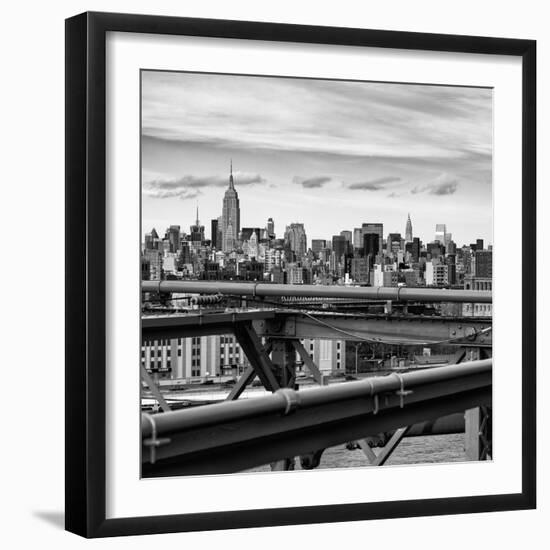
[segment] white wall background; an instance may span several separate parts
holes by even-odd
[[[63,531],[63,488],[64,250],[64,18],[86,10],[126,12],[373,28],[537,39],[538,43],[539,205],[539,343],[549,326],[543,320],[549,294],[543,278],[549,267],[545,245],[550,229],[545,207],[549,204],[549,163],[545,153],[550,147],[548,98],[550,94],[550,40],[545,3],[536,0],[439,2],[430,0],[379,2],[280,0],[270,3],[244,0],[135,1],[63,0],[56,2],[13,2],[2,5],[0,112],[1,165],[0,212],[2,256],[0,310],[2,353],[0,360],[0,450],[1,541],[6,548],[79,548],[86,544],[112,548],[144,548],[159,544],[181,547],[270,548],[309,546],[319,549],[347,545],[418,549],[511,548],[531,543],[543,549],[548,538],[545,521],[550,520],[546,461],[549,465],[549,406],[543,392],[550,382],[544,359],[539,362],[539,510],[533,511],[216,532],[126,538],[87,542]],[[519,434],[510,434],[510,445],[518,444]],[[539,344],[539,356],[547,351]]]

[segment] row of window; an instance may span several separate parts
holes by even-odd
[[[162,349],[158,348],[156,353],[155,354],[155,349],[153,347],[150,351],[150,357],[154,359],[155,356],[162,357]],[[171,349],[167,347],[166,353],[167,357],[171,357]],[[141,351],[141,357],[144,358],[145,356],[145,351],[143,348]],[[181,350],[178,350],[178,355],[181,356]]]
[[[235,360],[240,358],[240,350],[231,337],[226,337],[222,336],[220,339],[221,343],[231,343],[228,349],[228,354],[223,347],[220,351],[220,365],[231,363]],[[192,337],[192,367],[200,366],[200,345],[197,343],[200,342],[200,337]],[[154,348],[150,348],[150,360],[151,364],[155,364],[155,355],[160,363],[162,359],[162,349],[158,348],[156,354]],[[490,312],[490,305],[482,305],[480,304],[475,306],[475,312]],[[341,342],[337,341],[337,361],[341,361]],[[166,350],[167,363],[171,362],[171,349],[169,346]],[[314,343],[310,341],[310,357],[313,359]],[[145,349],[142,347],[141,352],[142,363],[145,364]],[[158,345],[167,345],[170,340],[160,340]],[[177,356],[182,358],[182,348],[177,349]],[[179,337],[178,342],[183,340]]]
[[[152,369],[157,368],[162,368],[162,360],[157,360],[159,361],[152,360],[149,364],[148,368]],[[166,367],[169,368],[171,367],[171,361],[167,359],[166,363]],[[144,362],[146,361],[142,360],[142,364],[146,363]]]
[[[479,313],[482,312],[487,313],[491,313],[492,309],[492,305],[490,304],[475,304],[474,308],[469,304],[468,303],[465,307],[465,312],[472,311],[472,310]]]

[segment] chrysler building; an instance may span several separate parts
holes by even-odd
[[[407,222],[406,223],[405,238],[405,242],[412,242],[413,240],[413,234],[412,223],[410,218],[410,214],[408,214]]]

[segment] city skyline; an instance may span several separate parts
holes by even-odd
[[[210,220],[220,217],[220,203],[227,185],[230,159],[233,159],[233,175],[241,203],[242,227],[265,227],[268,217],[274,218],[277,235],[281,236],[286,226],[295,221],[305,224],[308,239],[325,239],[344,230],[352,231],[363,223],[383,223],[385,236],[391,232],[405,233],[406,215],[410,211],[415,234],[427,242],[433,239],[435,224],[446,223],[458,247],[480,237],[492,245],[491,193],[492,131],[492,93],[486,89],[199,74],[143,71],[142,120],[142,234],[155,227],[160,233],[174,223],[185,231],[194,221],[198,202],[202,224],[209,228]]]
[[[387,231],[383,221],[365,222],[358,223],[350,230],[344,228],[337,230],[333,233],[318,237],[309,237],[308,228],[304,225],[308,243],[307,248],[312,248],[311,240],[326,240],[328,244],[332,237],[340,234],[345,231],[351,231],[353,240],[353,229],[360,229],[362,224],[382,224],[384,227],[383,239],[385,240],[390,233],[397,233],[401,234],[402,239],[406,241],[407,222],[413,220],[408,212],[404,231]],[[197,218],[195,214],[195,218],[191,224],[185,225],[170,223],[163,230],[158,227],[142,228],[143,237],[155,230],[158,235],[162,235],[172,226],[179,226],[182,233],[189,235],[191,227],[196,225]],[[423,245],[436,241],[436,227],[443,224],[434,224],[431,237],[424,237],[416,232],[415,227],[413,222],[412,227],[412,238],[418,237]],[[446,232],[452,236],[452,240],[457,247],[468,246],[479,239],[484,240],[484,246],[493,246],[493,242],[488,242],[482,237],[474,235],[467,241],[459,244],[455,239],[452,231]],[[278,228],[275,220],[275,232],[278,239],[284,238],[285,229],[294,224],[301,224],[300,220],[296,220]],[[200,225],[204,227],[206,238],[211,237],[209,220],[203,220],[199,218]],[[267,225],[267,219],[265,225],[259,226],[244,225],[241,227],[252,228],[266,229]]]
[[[353,224],[353,228],[336,228],[332,234],[326,234],[322,236],[307,236],[307,241],[318,240],[325,240],[329,241],[333,236],[346,232],[351,233],[352,237],[355,230],[360,229],[363,224],[380,224],[384,225],[384,221],[377,221],[362,221],[356,224]],[[200,222],[200,225],[204,227],[207,234],[206,228],[210,228],[210,222],[215,220],[217,221],[222,219],[224,215],[208,220],[204,220],[199,217],[199,205],[197,201],[193,223],[186,225],[170,223],[166,226],[165,231],[171,226],[178,225],[183,233],[188,233],[186,229],[188,226],[190,230]],[[254,227],[262,229],[266,229],[269,221],[274,226],[276,235],[278,227],[280,232],[277,238],[281,238],[287,228],[295,224],[303,224],[307,235],[308,235],[307,228],[304,223],[297,220],[292,221],[280,226],[281,230],[272,216],[268,216],[264,225],[254,225],[239,224],[239,227]],[[413,241],[407,238],[410,229],[413,238],[418,236],[413,227],[410,212],[408,212],[404,231],[388,231],[384,226],[383,240],[391,233],[399,233],[405,241]],[[435,223],[433,226],[433,238],[419,236],[424,244],[438,240],[442,240],[438,237],[438,230],[443,227],[449,229],[445,223]],[[455,239],[452,231],[446,231],[451,237],[456,246],[467,246],[477,239],[483,240],[485,245],[492,246],[492,242],[487,241],[484,237],[474,236],[460,244]],[[234,175],[232,169],[232,161],[231,159],[228,181],[229,189],[235,191]],[[154,230],[160,230],[162,234],[162,229],[155,227],[149,229],[142,227],[142,237]],[[225,204],[225,198],[227,190],[226,188],[222,194],[223,203]],[[239,199],[236,200],[238,205]],[[237,235],[232,238],[239,237]]]
[[[307,228],[304,223],[296,220],[281,226],[284,230],[279,229],[280,233],[277,237],[277,226],[272,216],[266,219],[265,225],[252,226],[240,223],[240,211],[238,193],[236,192],[231,160],[227,187],[223,193],[222,215],[207,221],[200,219],[198,202],[196,207],[194,223],[187,225],[171,223],[164,229],[167,233],[171,227],[178,227],[182,234],[189,234],[201,227],[204,232],[204,238],[208,238],[207,228],[211,230],[211,222],[221,223],[219,237],[222,241],[217,248],[226,250],[230,248],[225,241],[223,225],[224,210],[226,213],[228,192],[236,202],[234,206],[235,210],[232,214],[236,221],[236,232],[231,232],[231,241],[237,240],[240,234],[240,230],[244,228],[254,228],[268,231],[268,227],[273,230],[274,234],[277,238],[282,238],[288,229],[295,225],[303,225],[307,238],[307,243],[312,243],[312,241],[323,240],[330,242],[331,238],[337,235],[341,236],[344,233],[348,233],[350,238],[355,244],[355,232],[361,230],[362,225],[384,225],[384,221],[368,222],[362,222],[355,224],[351,230],[346,228],[336,230],[333,234],[316,237],[307,236]],[[452,231],[448,231],[446,223],[438,223],[434,225],[433,238],[420,237],[414,230],[410,213],[408,211],[404,231],[388,231],[384,228],[382,236],[384,240],[391,235],[400,234],[404,242],[412,242],[413,238],[419,237],[421,242],[425,244],[436,241],[445,242],[445,240],[452,240],[456,246],[467,246],[478,239],[483,240],[485,245],[492,246],[492,243],[487,242],[483,237],[474,236],[467,242],[460,244],[455,241]],[[154,231],[158,234],[157,228],[153,227],[148,230],[142,227],[142,237]],[[209,239],[213,240],[218,237],[211,234]],[[305,248],[312,248],[312,245]],[[186,230],[187,226],[190,231]],[[158,228],[162,233],[162,229]]]

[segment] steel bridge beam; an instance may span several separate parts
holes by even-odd
[[[331,297],[358,298],[373,300],[380,300],[430,302],[492,303],[492,291],[453,290],[432,288],[382,287],[349,287],[337,285],[294,285],[248,282],[198,281],[142,281],[142,291],[158,293],[192,293],[268,297],[294,296],[327,298]]]
[[[433,317],[356,316],[318,313],[312,314],[305,314],[297,312],[277,312],[275,316],[269,319],[258,319],[253,322],[255,329],[259,336],[274,338],[311,339],[368,340],[372,342],[419,345],[423,343],[432,344],[439,342],[448,342],[453,345],[492,346],[492,334],[490,329],[492,325],[491,320],[460,319]]]
[[[229,401],[238,399],[245,389],[248,384],[251,383],[256,376],[256,370],[250,365],[237,381],[227,397],[225,399]]]
[[[143,316],[141,321],[142,331],[142,340],[145,342],[154,340],[209,335],[218,335],[233,334],[236,326],[243,324],[248,324],[253,320],[274,318],[276,312],[271,309],[257,311],[235,312],[204,312],[181,315],[165,315]]]
[[[491,404],[491,359],[454,366],[342,384],[298,392],[286,389],[264,397],[239,402],[235,401],[149,416],[149,422],[142,422],[143,449],[142,456],[143,476],[225,473],[234,472],[283,459],[289,456],[305,455],[314,451],[448,415],[477,406]],[[152,434],[151,426],[154,422],[156,433]]]
[[[248,323],[244,323],[235,326],[234,331],[238,342],[265,388],[271,391],[277,390],[280,386],[274,372],[274,366],[256,333]]]
[[[433,343],[451,340],[451,344],[466,346],[480,347],[492,345],[492,333],[488,330],[492,325],[490,320],[429,316],[360,316],[317,313],[308,314],[267,309],[258,311],[190,314],[175,316],[154,316],[142,318],[143,342],[166,338],[177,338],[216,334],[233,334],[236,326],[247,325],[252,321],[257,336],[280,339],[311,339],[315,338],[349,340],[353,341],[366,339],[395,343]]]
[[[405,435],[406,438],[415,437],[419,437],[429,435],[443,435],[463,433],[465,432],[465,414],[461,412],[438,418],[434,420],[419,423],[409,426],[409,429]]]
[[[291,342],[303,362],[316,382],[321,385],[323,384],[323,376],[321,372],[318,367],[305,349],[302,343],[298,340],[294,339]]]
[[[243,423],[225,424],[223,428],[213,426],[210,430],[209,439],[219,440],[218,444],[201,450],[202,443],[200,432],[179,434],[171,438],[169,445],[179,449],[175,455],[158,458],[153,465],[147,459],[142,465],[142,473],[144,477],[215,474],[238,472],[264,464],[284,459],[289,456],[306,455],[316,449],[326,448],[385,432],[413,423],[424,421],[473,407],[482,403],[491,404],[491,392],[489,388],[478,390],[474,390],[411,405],[404,410],[395,406],[384,414],[373,416],[371,411],[330,422],[323,421],[317,422],[311,417],[307,426],[291,430],[276,430],[274,425],[282,423],[280,416],[264,426],[253,426]],[[233,442],[222,437],[227,430],[236,435],[240,433],[239,441]],[[143,455],[148,456],[149,448],[144,446]],[[191,450],[192,443],[198,444],[199,449]],[[163,450],[162,446],[157,449],[157,455]]]

